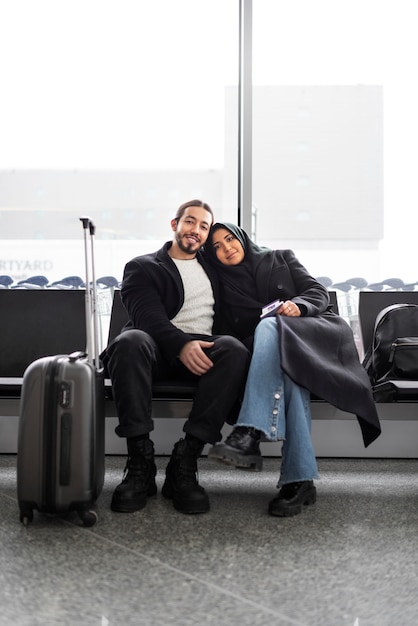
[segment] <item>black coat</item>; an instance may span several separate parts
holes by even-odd
[[[184,288],[178,269],[168,253],[172,242],[166,242],[162,248],[156,252],[136,257],[127,263],[125,267],[121,291],[121,297],[130,319],[123,329],[135,328],[143,330],[152,336],[156,342],[162,354],[171,362],[177,357],[184,345],[195,337],[180,330],[170,322],[181,309],[184,299]],[[219,282],[215,271],[198,252],[196,258],[203,267],[211,282],[215,300],[215,312],[213,334],[217,334],[217,321],[219,317],[218,305],[219,299]]]
[[[279,347],[283,371],[295,382],[309,390],[313,395],[328,402],[342,410],[356,415],[362,432],[365,447],[380,435],[381,429],[369,379],[365,370],[360,362],[352,331],[345,320],[330,310],[328,291],[310,275],[291,250],[271,250],[260,248],[250,241],[241,228],[233,231],[243,244],[245,251],[245,259],[240,267],[221,266],[210,247],[211,239],[206,246],[208,257],[220,274],[224,317],[231,333],[243,340],[253,333],[259,321],[260,309],[266,304],[277,299],[291,300],[300,307],[302,317],[276,316],[279,327]],[[231,231],[232,225],[219,224]]]

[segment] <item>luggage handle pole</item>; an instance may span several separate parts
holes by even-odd
[[[86,341],[87,345],[86,347],[88,362],[93,365],[93,349],[92,326],[92,307],[90,291],[90,282],[88,245],[87,238],[87,229],[89,228],[91,221],[89,217],[80,217],[83,226],[84,240],[85,264],[85,278],[86,282],[85,289],[85,306],[86,328]]]
[[[98,370],[99,366],[98,360],[99,358],[99,348],[98,325],[97,300],[97,289],[95,269],[94,244],[95,226],[92,220],[89,220],[89,225],[91,249],[91,256],[90,254],[91,262],[92,280],[91,303],[91,314],[93,322],[93,360],[96,367]]]

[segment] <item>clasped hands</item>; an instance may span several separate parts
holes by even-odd
[[[182,348],[179,354],[179,359],[190,372],[196,375],[200,376],[207,372],[213,365],[213,363],[203,350],[214,346],[214,342],[210,342],[202,340],[193,340],[186,343]],[[292,317],[299,317],[301,314],[300,310],[296,304],[289,300],[283,303],[277,314],[280,315]]]
[[[182,348],[179,354],[179,359],[188,370],[194,374],[199,376],[207,372],[213,365],[213,363],[203,350],[214,346],[214,342],[212,342],[201,340],[193,340],[186,343]]]

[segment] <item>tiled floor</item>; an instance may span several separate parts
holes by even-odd
[[[266,459],[263,473],[241,472],[202,458],[200,462],[200,480],[210,493],[211,512],[202,516],[188,516],[177,512],[158,494],[143,511],[133,514],[113,514],[109,508],[112,489],[119,483],[125,458],[107,456],[105,486],[97,505],[99,521],[93,528],[81,527],[75,514],[64,520],[35,514],[33,523],[27,527],[20,524],[16,496],[16,456],[0,455],[0,626],[64,626],[78,624],[85,626],[198,626],[202,625],[232,626],[414,626],[418,625],[418,460],[319,459],[318,501],[295,518],[281,519],[266,515],[267,501],[274,495],[278,469],[278,459]],[[161,487],[167,457],[158,460],[158,482]]]

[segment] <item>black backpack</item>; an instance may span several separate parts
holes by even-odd
[[[376,317],[372,341],[363,360],[363,364],[373,385],[392,380],[413,380],[418,381],[418,305],[410,304],[394,304],[383,309]]]

